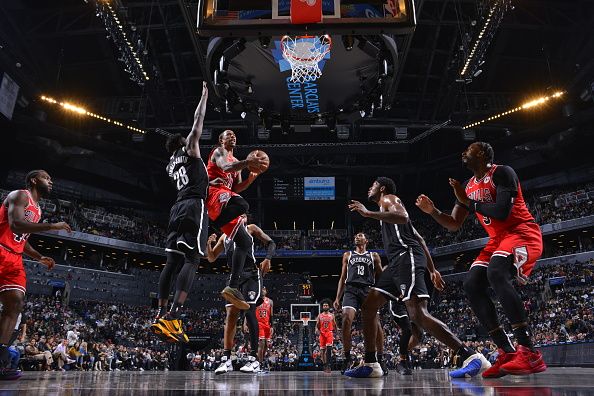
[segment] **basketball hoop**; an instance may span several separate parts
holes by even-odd
[[[322,74],[318,64],[329,52],[331,48],[331,39],[329,35],[323,35],[319,36],[299,36],[293,37],[287,36],[283,36],[281,42],[281,46],[284,59],[288,61],[292,70],[291,82],[301,83],[314,81],[319,78]]]
[[[311,319],[311,313],[309,312],[301,312],[300,319],[302,322],[304,327],[307,327],[308,323]]]

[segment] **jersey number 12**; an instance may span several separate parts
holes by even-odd
[[[173,173],[173,179],[176,180],[177,184],[176,184],[178,191],[180,190],[184,187],[189,183],[189,179],[187,175],[186,170],[184,166],[181,166],[177,171]]]

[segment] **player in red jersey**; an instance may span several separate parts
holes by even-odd
[[[258,358],[260,362],[264,363],[264,359],[266,354],[268,343],[271,342],[274,330],[271,325],[272,324],[273,310],[273,300],[267,297],[267,291],[266,287],[262,287],[263,299],[263,303],[256,308],[256,316],[258,321],[259,337]]]
[[[462,162],[475,174],[464,186],[454,179],[448,179],[457,200],[451,214],[441,213],[427,196],[419,195],[416,204],[421,210],[429,214],[441,225],[451,231],[457,231],[469,214],[474,213],[490,237],[489,241],[472,264],[464,284],[464,288],[475,315],[488,330],[490,335],[499,348],[499,355],[496,363],[482,374],[484,378],[495,378],[510,374],[520,375],[541,372],[547,369],[541,355],[533,346],[527,321],[527,316],[521,297],[512,284],[512,276],[516,277],[520,283],[525,284],[543,249],[540,228],[526,207],[517,175],[511,167],[493,164],[494,152],[490,144],[482,142],[474,142],[462,153]],[[494,290],[512,327],[514,336],[519,346],[515,349],[499,322],[495,307],[488,293],[489,286]]]
[[[319,339],[320,351],[325,372],[330,372],[331,368],[330,364],[332,355],[332,349],[334,340],[333,333],[337,326],[334,314],[329,312],[331,302],[329,300],[322,303],[322,313],[320,313],[316,319],[316,332],[319,332]],[[323,351],[325,348],[325,354]]]
[[[249,204],[238,193],[248,188],[256,179],[259,173],[251,172],[246,180],[242,180],[241,171],[249,166],[258,167],[263,166],[266,162],[258,157],[254,157],[239,161],[232,153],[236,145],[236,137],[233,131],[227,129],[219,135],[219,146],[213,149],[209,156],[207,168],[209,179],[209,187],[207,203],[208,214],[213,223],[214,227],[218,228],[236,243],[233,255],[233,261],[229,283],[223,290],[221,294],[227,301],[243,311],[249,309],[249,305],[238,289],[239,281],[247,257],[252,245],[251,238],[246,227],[244,215],[249,208]]]
[[[6,368],[10,361],[8,345],[19,316],[23,310],[26,287],[26,276],[22,257],[23,253],[52,269],[55,263],[52,258],[43,256],[30,245],[27,240],[31,233],[55,230],[62,230],[71,231],[69,225],[63,222],[55,223],[39,223],[41,216],[40,199],[49,195],[52,189],[52,181],[48,173],[42,170],[35,170],[28,173],[26,177],[26,189],[10,192],[0,207],[0,301],[3,307],[0,317],[0,379],[15,379],[20,377],[20,371]]]

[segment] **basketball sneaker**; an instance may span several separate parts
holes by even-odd
[[[378,378],[383,376],[383,372],[379,363],[375,362],[373,363],[364,363],[360,365],[355,368],[345,371],[344,375],[353,378]]]
[[[221,293],[221,296],[229,303],[241,310],[247,310],[251,307],[249,305],[245,300],[242,294],[238,289],[226,286]]]
[[[9,368],[1,368],[0,371],[0,380],[18,380],[22,375],[22,371],[20,370]]]
[[[258,373],[262,371],[261,368],[259,361],[254,357],[250,356],[249,360],[245,365],[240,368],[240,371],[246,373]]]
[[[522,345],[519,345],[516,352],[511,360],[507,362],[500,367],[500,371],[514,375],[524,375],[542,372],[546,370],[547,367],[540,352],[536,351],[532,351],[528,348]]]
[[[151,325],[151,331],[160,337],[165,341],[170,342],[180,342],[189,343],[189,338],[185,333],[183,329],[182,322],[180,319],[171,319],[166,315],[163,317],[159,318],[156,322]]]
[[[449,373],[450,377],[455,378],[464,378],[473,377],[485,371],[491,367],[491,365],[485,357],[480,353],[475,353],[467,358],[463,363],[462,367]]]
[[[215,370],[215,374],[218,375],[233,371],[233,368],[231,359],[227,358],[227,356],[223,356],[220,363],[219,367]]]
[[[502,349],[498,349],[498,355],[496,360],[494,364],[488,369],[482,373],[482,378],[499,378],[508,374],[501,371],[501,366],[506,363],[512,360],[515,356],[516,352],[510,353],[505,353]]]
[[[398,364],[396,366],[396,370],[399,374],[404,375],[412,375],[412,370],[410,366],[410,364],[408,360],[400,360]]]

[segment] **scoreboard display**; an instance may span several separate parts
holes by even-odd
[[[275,200],[335,200],[336,194],[335,177],[302,177],[284,178],[274,177],[272,186],[273,192],[273,196]]]

